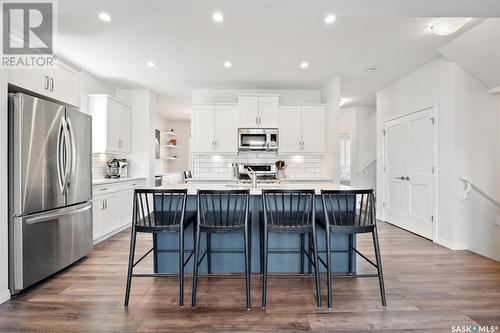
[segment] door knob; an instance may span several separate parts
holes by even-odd
[[[408,181],[411,179],[407,176],[403,178],[405,179],[404,180]]]

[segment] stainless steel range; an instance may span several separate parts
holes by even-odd
[[[254,172],[257,180],[257,183],[279,183],[277,176],[276,167],[274,163],[268,164],[238,164],[238,181],[241,183],[250,183],[252,182],[250,177],[247,171]]]

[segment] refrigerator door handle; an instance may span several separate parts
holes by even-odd
[[[74,133],[72,125],[70,119],[67,119],[66,124],[67,122],[67,130],[69,139],[68,141],[68,145],[70,153],[68,154],[69,158],[69,162],[68,173],[66,177],[66,191],[69,189],[71,177],[73,176],[75,172],[76,162],[76,150]]]
[[[69,176],[71,164],[70,149],[70,139],[68,131],[67,122],[68,121],[64,120],[64,142],[65,146],[64,161],[65,161],[64,166],[63,188],[62,194],[66,194],[69,182]]]
[[[47,221],[64,216],[67,216],[76,215],[91,209],[92,205],[87,203],[83,206],[69,211],[68,212],[66,208],[64,214],[61,209],[48,213],[40,213],[35,215],[31,217],[26,218],[25,221],[26,224],[34,224]]]
[[[63,135],[65,135],[65,122],[64,118],[61,118],[57,139],[57,156],[56,163],[58,179],[60,189],[62,194],[64,194],[65,186],[65,179],[62,170],[64,166],[64,159],[63,152],[61,148],[63,141],[64,140]]]

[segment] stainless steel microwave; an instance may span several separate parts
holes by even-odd
[[[238,131],[239,151],[277,151],[279,146],[279,130],[276,128],[239,128]]]

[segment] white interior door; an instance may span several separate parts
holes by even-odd
[[[434,109],[432,108],[386,122],[385,127],[385,215],[387,221],[429,239],[433,239],[433,224],[435,189],[434,182],[435,161],[434,126]]]

